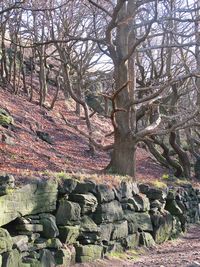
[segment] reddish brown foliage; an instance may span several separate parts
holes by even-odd
[[[0,132],[10,135],[15,145],[10,145],[0,142],[0,171],[4,171],[10,173],[20,175],[37,173],[47,171],[58,172],[62,171],[71,172],[76,172],[97,173],[101,170],[106,167],[109,162],[109,153],[97,151],[94,157],[89,154],[88,149],[87,140],[79,136],[71,129],[65,125],[59,114],[61,111],[68,120],[84,128],[85,121],[77,117],[73,110],[73,105],[67,107],[61,95],[56,103],[55,107],[52,112],[33,103],[28,102],[24,96],[16,96],[7,91],[0,89],[0,98],[1,100],[0,107],[5,108],[9,111],[14,118],[15,122],[13,130],[4,128],[0,126]],[[144,149],[138,148],[137,155],[137,173],[138,179],[148,180],[162,177],[163,169],[150,158],[148,153]],[[94,116],[94,121],[95,129],[101,129],[95,133],[98,140],[102,139],[103,134],[110,132],[112,130],[109,122],[102,117]],[[53,146],[39,139],[36,134],[36,130],[41,130],[49,133],[53,141]]]

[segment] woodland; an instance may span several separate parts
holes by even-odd
[[[137,173],[136,163],[136,151],[139,146],[145,148],[151,156],[174,177],[190,179],[195,176],[200,179],[200,134],[199,130],[200,122],[200,2],[196,0],[28,0],[21,1],[7,0],[0,0],[0,90],[7,92],[13,97],[23,96],[27,102],[36,103],[37,106],[51,112],[58,104],[61,93],[65,101],[63,109],[67,107],[68,101],[73,101],[76,114],[82,122],[80,126],[69,118],[62,112],[58,113],[63,123],[85,139],[86,139],[91,157],[95,155],[96,151],[108,151],[110,156],[110,162],[105,169],[106,172],[135,177]],[[98,124],[93,122],[96,115],[102,122],[106,121],[108,131],[100,138],[95,135]],[[0,99],[1,109],[3,102],[7,99]],[[34,86],[36,80],[38,84]]]

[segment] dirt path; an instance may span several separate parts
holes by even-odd
[[[121,260],[117,259],[105,260],[100,260],[94,263],[90,264],[76,264],[75,267],[196,267],[200,266],[200,225],[191,226],[186,235],[176,240],[169,241],[161,245],[159,245],[154,248],[147,251],[134,260]],[[132,256],[130,252],[130,254],[130,259]]]
[[[141,257],[134,264],[126,265],[133,267],[148,267],[146,266],[152,267],[156,266],[163,267],[193,267],[200,266],[200,225],[191,226],[191,227],[186,235],[177,240],[170,241],[157,247]]]

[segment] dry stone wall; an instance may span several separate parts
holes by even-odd
[[[104,184],[97,184],[92,181],[80,182],[74,179],[64,179],[58,183],[51,180],[43,182],[37,181],[16,189],[14,179],[11,175],[0,175],[0,267],[49,267],[58,266],[67,267],[76,262],[90,262],[103,257],[110,252],[120,252],[140,246],[150,247],[176,237],[182,232],[186,230],[188,224],[199,221],[200,211],[200,191],[189,185],[159,189],[143,184],[138,184],[124,181],[117,187],[111,188]]]

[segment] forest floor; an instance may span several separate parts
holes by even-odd
[[[110,158],[108,152],[97,151],[93,157],[88,151],[88,141],[66,125],[60,114],[62,113],[68,121],[76,125],[81,129],[85,130],[85,120],[75,115],[73,102],[65,104],[61,92],[53,110],[39,107],[36,99],[31,103],[27,101],[25,96],[12,94],[7,90],[0,89],[0,108],[4,108],[10,112],[14,119],[14,126],[10,129],[6,129],[0,126],[0,172],[6,172],[14,175],[19,179],[22,177],[38,176],[45,177],[54,172],[65,172],[74,173],[78,172],[91,174],[98,173],[108,165]],[[160,179],[166,171],[150,157],[149,153],[145,149],[137,148],[137,178],[139,181],[144,180]],[[112,138],[108,139],[104,139],[104,135],[112,131],[112,127],[110,122],[102,116],[95,115],[92,119],[94,134],[97,141],[102,141],[106,144],[112,142]],[[42,141],[36,134],[37,130],[47,132],[52,140],[52,144]],[[9,145],[2,141],[3,135],[9,136]],[[50,102],[50,98],[47,100]]]
[[[26,181],[33,177],[40,177],[45,179],[49,179],[53,173],[60,173],[64,172],[71,173],[82,172],[89,176],[96,173],[97,177],[108,164],[110,158],[107,152],[97,151],[92,157],[88,151],[88,144],[87,140],[76,133],[73,129],[68,127],[63,120],[60,114],[63,114],[67,120],[85,130],[85,120],[76,116],[73,103],[65,103],[62,94],[60,94],[53,110],[39,107],[36,99],[31,103],[27,101],[25,96],[21,95],[18,96],[11,94],[9,90],[4,90],[0,88],[0,108],[4,108],[10,112],[14,119],[14,126],[9,129],[6,129],[0,126],[0,173],[3,172],[13,174],[19,183]],[[200,228],[196,226],[192,226],[186,235],[175,241],[170,241],[149,250],[131,251],[124,255],[122,259],[116,258],[106,259],[90,264],[76,266],[97,267],[132,267],[157,267],[179,267],[200,266]],[[147,182],[161,180],[162,175],[168,172],[154,161],[148,152],[142,148],[137,148],[137,181]],[[102,141],[106,144],[112,142],[112,139],[104,139],[104,135],[112,131],[111,125],[109,121],[101,116],[95,115],[92,120],[96,141]],[[51,144],[41,140],[37,135],[37,130],[47,132],[52,140]],[[9,138],[9,142],[2,141],[5,135]],[[109,175],[105,177],[109,180]]]
[[[199,225],[193,225],[189,228],[188,232],[178,239],[174,240],[168,241],[161,245],[157,245],[153,248],[147,250],[141,249],[137,251],[131,251],[126,254],[118,254],[118,257],[108,257],[107,259],[99,260],[90,264],[77,264],[73,266],[76,267],[136,267],[196,267],[200,266],[200,229]]]

